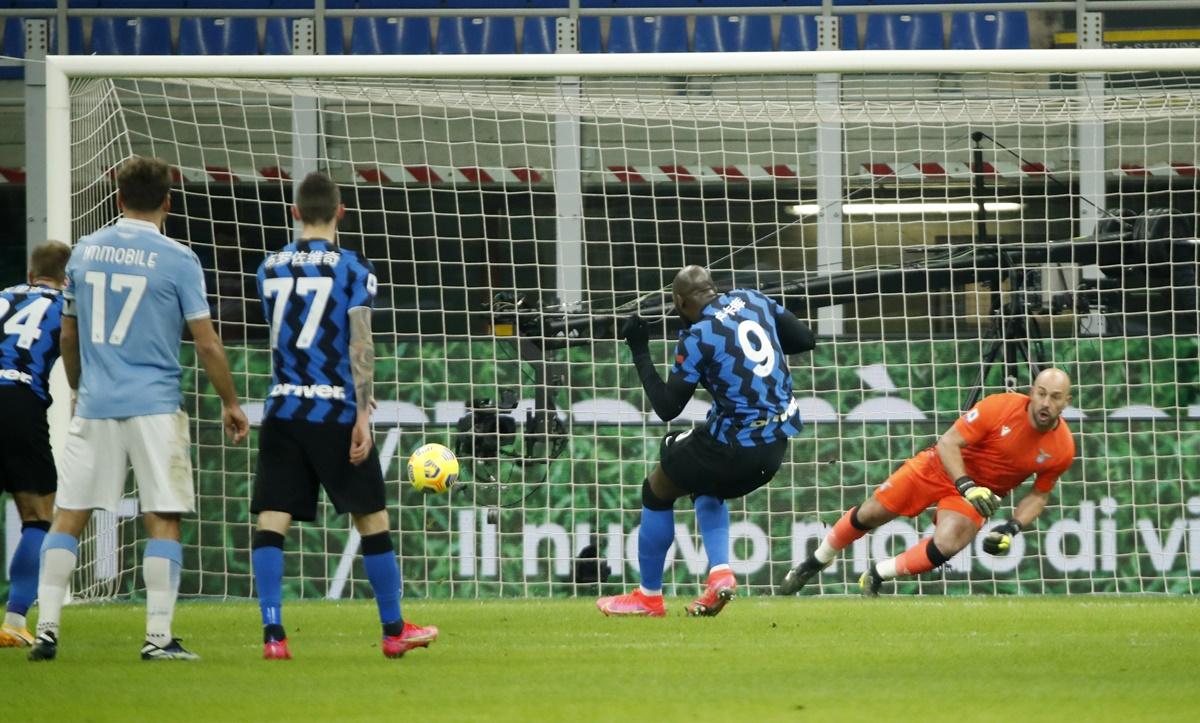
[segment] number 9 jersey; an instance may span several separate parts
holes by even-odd
[[[270,329],[273,375],[263,417],[317,423],[354,424],[357,409],[349,353],[350,332],[349,310],[358,307],[370,308],[377,291],[377,282],[370,262],[355,252],[319,239],[301,239],[266,257],[257,272],[258,291]]]
[[[792,379],[777,331],[776,317],[786,312],[781,305],[756,290],[734,289],[713,299],[702,311],[702,318],[680,332],[672,374],[692,384],[700,383],[714,399],[707,418],[707,430],[712,437],[721,443],[740,446],[764,445],[793,436],[801,431],[802,425],[792,390]]]

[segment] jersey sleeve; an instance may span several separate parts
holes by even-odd
[[[1008,394],[996,394],[987,397],[979,402],[959,418],[955,423],[955,427],[968,444],[975,444],[981,440],[1000,423],[1009,404]]]
[[[202,267],[198,258],[194,253],[189,252],[182,262],[176,281],[176,287],[181,312],[184,318],[188,321],[210,317],[210,311],[206,294],[206,287]]]
[[[364,258],[356,258],[350,274],[350,298],[349,309],[362,307],[371,308],[377,292],[378,283],[371,262]]]
[[[671,374],[672,378],[680,378],[691,384],[697,384],[701,378],[702,371],[707,362],[707,354],[703,346],[700,342],[700,334],[696,324],[677,342]]]

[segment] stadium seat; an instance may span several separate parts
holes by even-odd
[[[612,18],[608,43],[608,53],[660,52],[687,52],[689,48],[686,20],[683,16],[622,16]]]
[[[92,31],[92,52],[101,55],[172,55],[172,44],[170,19],[165,17],[98,17],[93,20]]]
[[[179,53],[183,55],[253,55],[259,53],[257,22],[255,18],[201,18],[187,17],[180,20]]]
[[[523,24],[522,52],[528,54],[554,53],[557,47],[556,36],[556,18],[541,16],[539,17],[525,17]],[[597,53],[602,51],[600,22],[598,17],[582,17],[580,21],[578,44],[579,51],[585,53]]]
[[[818,49],[818,41],[817,20],[815,16],[784,15],[781,19],[779,42],[779,51],[810,51]],[[854,51],[858,47],[857,21],[853,16],[841,16],[840,48]]]
[[[515,19],[511,17],[443,17],[439,19],[436,48],[438,54],[511,54],[516,52],[516,28]]]
[[[891,50],[944,49],[944,37],[941,14],[923,13],[921,14],[887,15],[871,14],[867,20],[865,48],[869,50]]]
[[[694,41],[695,52],[738,52],[771,51],[773,47],[771,21],[769,16],[761,15],[751,16],[700,16],[696,18]]]
[[[432,52],[432,39],[430,18],[418,17],[355,17],[352,24],[350,50],[351,54],[427,54]]]
[[[969,12],[953,13],[951,21],[950,44],[951,49],[1026,49],[1030,47],[1028,16],[1025,12],[1009,11],[999,12]]]

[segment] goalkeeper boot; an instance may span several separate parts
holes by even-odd
[[[6,623],[0,626],[0,648],[13,647],[28,647],[33,645],[34,641],[34,637],[30,631],[23,627],[17,627]]]
[[[866,572],[860,577],[859,582],[860,590],[864,596],[874,598],[879,596],[879,592],[881,587],[884,582],[884,578],[877,571],[876,565],[872,563]]]
[[[57,639],[56,634],[48,631],[38,634],[27,657],[31,661],[49,661],[56,659],[57,649]]]
[[[600,598],[597,602],[598,609],[607,616],[632,616],[665,617],[665,607],[662,595],[646,595],[639,589],[631,593]]]
[[[831,564],[832,560],[826,563],[821,563],[814,557],[810,557],[787,573],[779,589],[779,595],[793,595],[797,593],[815,576]]]
[[[385,657],[390,658],[400,658],[408,651],[418,647],[428,648],[431,643],[437,640],[439,633],[437,626],[427,626],[423,627],[405,622],[401,633],[397,635],[386,635],[382,641],[382,650]]]
[[[687,607],[688,616],[715,616],[720,613],[724,606],[736,596],[736,580],[731,570],[725,569],[711,572],[708,577],[704,593]]]
[[[145,661],[167,660],[196,661],[200,660],[200,656],[185,649],[178,638],[173,638],[165,646],[160,646],[150,641],[146,641],[141,650],[141,658]]]

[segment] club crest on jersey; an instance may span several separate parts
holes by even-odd
[[[1003,437],[1007,436],[1011,432],[1011,428],[1006,425],[1002,425],[1001,432],[1000,436]]]
[[[302,385],[297,385],[286,383],[274,385],[270,393],[270,397],[293,396],[310,399],[314,398],[327,400],[329,399],[342,400],[346,399],[344,387],[324,384]]]
[[[974,422],[978,418],[979,414],[979,409],[972,409],[964,415],[965,420],[969,423]]]
[[[1035,462],[1040,465],[1048,460],[1053,456],[1051,454],[1046,452],[1042,449],[1038,448],[1039,453],[1036,458]]]
[[[740,298],[734,298],[731,302],[715,315],[716,320],[724,322],[729,316],[736,316],[746,305],[744,300]]]

